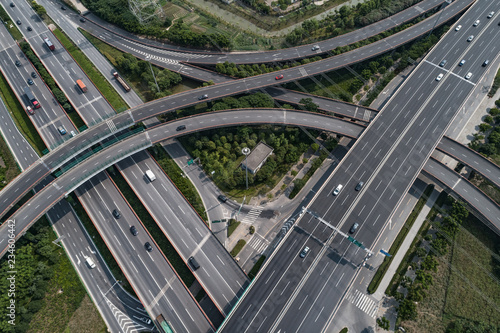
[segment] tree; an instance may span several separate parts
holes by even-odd
[[[307,111],[316,112],[318,111],[318,105],[314,103],[313,104],[312,98],[302,98],[299,102],[299,103],[304,105],[304,107]]]
[[[398,316],[403,320],[412,320],[416,319],[417,314],[416,309],[416,304],[412,301],[408,299],[404,299],[400,304],[398,308]]]
[[[479,131],[483,133],[484,133],[490,130],[493,127],[489,124],[485,123],[481,123],[479,126]]]

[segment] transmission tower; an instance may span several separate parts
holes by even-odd
[[[129,9],[139,21],[141,24],[145,24],[154,18],[164,19],[164,14],[163,9],[158,0],[129,0]]]

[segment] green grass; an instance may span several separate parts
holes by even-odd
[[[18,41],[23,39],[23,37],[18,28],[15,22],[16,21],[11,20],[10,16],[9,15],[4,8],[4,7],[0,6],[0,17],[7,28],[11,34],[14,39]]]
[[[227,230],[227,237],[230,237],[231,235],[237,228],[241,223],[242,222],[237,221],[234,219],[230,219],[229,224]]]
[[[87,57],[63,32],[58,29],[53,31],[56,36],[63,45],[96,86],[104,97],[106,98],[113,108],[119,112],[127,110],[128,106],[118,93]]]
[[[232,251],[229,253],[234,257],[236,257],[242,249],[246,244],[246,241],[242,239],[240,239],[234,247]]]
[[[0,191],[4,187],[21,172],[14,157],[8,146],[2,137],[0,137],[0,156],[5,164],[5,168],[0,167]]]
[[[444,310],[447,316],[489,323],[500,326],[500,285],[498,281],[500,277],[498,252],[500,241],[500,237],[470,213],[468,218],[463,224],[463,228],[457,233],[453,247],[451,262],[451,273]]]
[[[18,100],[2,73],[0,76],[0,94],[17,127],[23,135],[35,150],[38,155],[42,156],[42,151],[46,149],[46,146],[42,139],[39,135],[24,108],[19,104]],[[36,112],[41,112],[37,110]]]
[[[111,168],[109,174],[138,217],[142,222],[170,263],[188,288],[191,286],[195,279],[191,271],[167,238],[139,199],[123,177],[115,168]]]
[[[255,277],[258,273],[260,269],[266,258],[263,254],[257,261],[254,265],[250,271],[248,275],[250,279],[254,279]]]
[[[73,192],[67,199],[74,209],[85,228],[89,234],[98,250],[111,271],[116,280],[122,281],[122,285],[127,291],[133,295],[135,295],[135,291],[133,289],[128,283],[127,279],[102,238],[85,210],[80,202]]]
[[[398,235],[393,242],[388,252],[393,256],[389,257],[385,257],[384,260],[373,277],[367,289],[368,293],[373,294],[377,289],[398,250],[405,240],[406,236],[413,225],[417,217],[427,201],[435,186],[428,185],[423,194],[418,201]]]
[[[206,224],[208,220],[203,203],[199,194],[195,187],[191,182],[188,177],[182,177],[183,172],[175,162],[168,154],[160,144],[148,149],[148,150],[168,176],[170,180],[171,180],[200,216]]]

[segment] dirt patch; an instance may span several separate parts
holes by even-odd
[[[65,330],[67,332],[75,333],[96,332],[106,332],[107,327],[102,318],[100,314],[95,306],[92,302],[88,295],[86,295],[83,300],[79,308],[75,311],[68,324]]]

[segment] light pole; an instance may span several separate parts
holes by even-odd
[[[158,92],[160,92],[160,90],[158,84],[156,80],[155,74],[154,74],[150,60],[151,60],[151,56],[147,55],[149,56],[146,56],[146,60],[149,64],[154,80],[157,87]]]
[[[242,150],[242,152],[245,156],[245,161],[246,179],[246,188],[248,191],[248,170],[247,161],[247,157],[250,153],[250,149],[248,147],[244,147]]]

